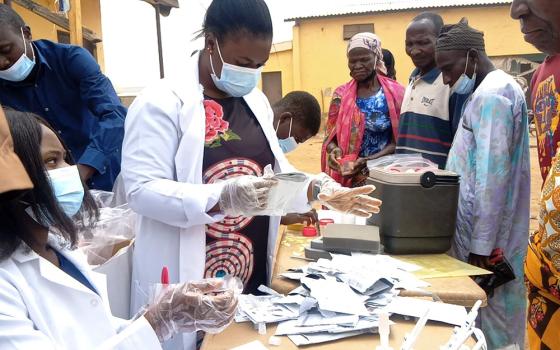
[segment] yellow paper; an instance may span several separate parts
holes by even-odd
[[[455,277],[470,276],[490,274],[491,272],[466,263],[444,254],[434,254],[432,255],[412,255],[392,256],[395,258],[402,261],[420,266],[420,270],[413,272],[414,275],[421,279],[448,277]]]

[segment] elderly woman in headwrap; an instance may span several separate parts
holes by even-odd
[[[323,145],[322,154],[322,170],[344,186],[360,186],[364,184],[367,177],[366,161],[394,153],[398,129],[398,120],[405,88],[395,81],[385,76],[387,72],[384,62],[380,39],[373,33],[360,33],[355,35],[350,39],[347,50],[348,64],[352,80],[336,89],[331,102],[326,129],[326,138]]]

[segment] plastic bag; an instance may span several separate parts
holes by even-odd
[[[300,172],[281,173],[275,174],[270,165],[267,165],[264,170],[263,178],[271,178],[277,183],[269,190],[266,208],[258,212],[257,215],[278,216],[282,216],[287,214],[291,211],[292,203],[297,196],[303,192],[301,191],[307,192],[308,187],[310,182],[310,178],[307,174]]]
[[[423,158],[421,154],[395,154],[393,155],[387,156],[372,160],[367,162],[368,169],[380,169],[391,172],[400,173],[423,173],[427,171],[436,171],[439,169],[437,164],[434,163],[427,159]]]
[[[150,298],[150,303],[146,308],[146,317],[150,318],[155,331],[161,342],[165,341],[175,334],[185,332],[191,333],[200,330],[210,333],[219,333],[233,321],[237,307],[237,300],[243,289],[243,284],[239,278],[231,276],[226,276],[222,279],[207,279],[199,281],[179,284],[156,284],[151,287]]]
[[[128,246],[135,236],[135,228],[136,214],[125,204],[114,206],[115,200],[115,195],[111,192],[92,190],[90,192],[99,207],[100,216],[93,228],[79,233],[80,240],[78,246],[86,254],[89,265],[99,265],[104,263],[114,255],[122,248]]]

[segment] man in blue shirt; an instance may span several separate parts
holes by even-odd
[[[111,190],[115,179],[120,171],[121,150],[124,133],[124,121],[127,110],[121,103],[110,81],[101,72],[99,66],[88,52],[80,47],[55,43],[45,40],[32,41],[30,29],[14,10],[0,3],[0,103],[17,110],[35,113],[48,121],[59,134],[70,150],[77,164],[82,178],[93,189]]]
[[[436,163],[441,169],[445,168],[447,158],[461,114],[462,105],[468,96],[461,96],[454,94],[451,88],[443,82],[441,71],[436,67],[435,52],[435,44],[443,23],[441,16],[435,13],[424,12],[413,19],[406,30],[406,52],[411,58],[416,68],[412,73],[403,101],[399,126],[399,137],[397,141],[396,153],[420,153],[423,157]]]

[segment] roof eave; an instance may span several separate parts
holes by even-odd
[[[388,13],[394,12],[395,13],[400,12],[419,11],[432,9],[455,8],[461,8],[484,7],[502,7],[506,6],[510,8],[511,4],[505,3],[496,3],[494,4],[484,4],[462,5],[449,6],[449,5],[419,7],[388,10],[371,11],[357,12],[351,12],[338,14],[320,15],[297,17],[290,18],[284,19],[284,22],[290,22],[294,21],[297,23],[298,21],[328,18],[344,17],[357,16],[362,16],[375,14]]]

